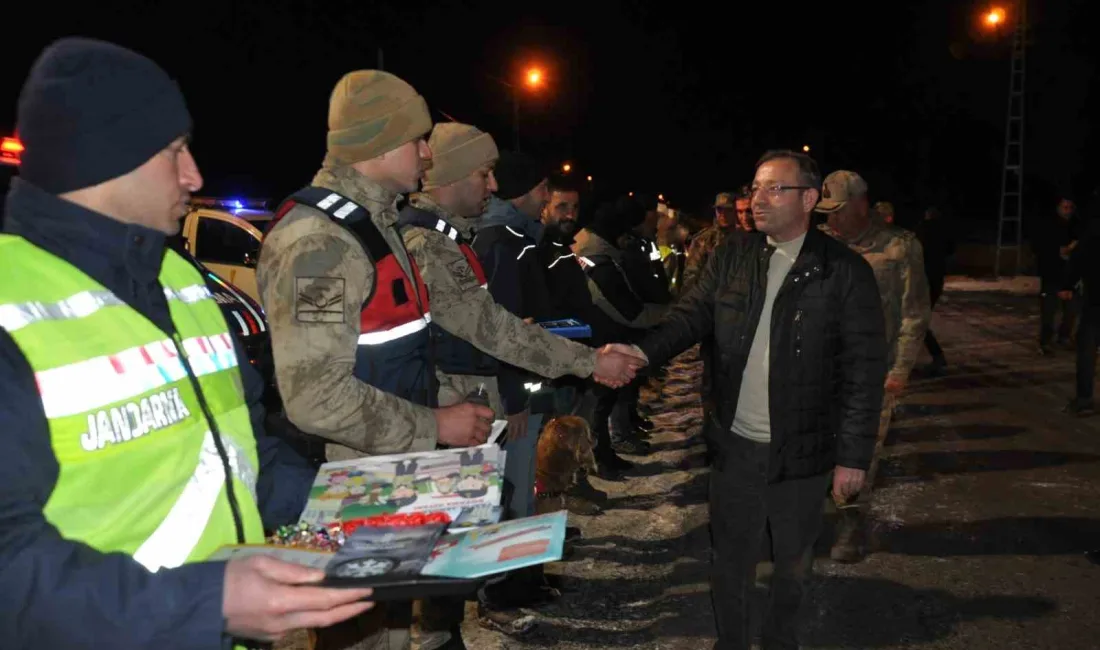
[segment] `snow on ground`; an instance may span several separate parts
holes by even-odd
[[[945,291],[954,292],[993,292],[1008,293],[1018,295],[1037,295],[1039,291],[1039,278],[1035,276],[1024,276],[993,278],[976,278],[964,276],[948,276],[945,285]]]

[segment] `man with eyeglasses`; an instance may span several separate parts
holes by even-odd
[[[863,488],[856,498],[836,502],[840,515],[836,538],[830,554],[833,560],[846,563],[858,562],[863,558],[865,520],[881,449],[888,431],[896,401],[906,386],[911,371],[921,350],[930,319],[931,306],[921,246],[914,233],[875,219],[871,214],[866,181],[856,172],[839,169],[824,179],[823,197],[814,210],[827,216],[828,222],[820,226],[821,230],[849,246],[872,266],[879,288],[885,319],[888,370],[874,457]]]
[[[813,546],[823,523],[823,492],[832,473],[832,492],[847,499],[859,493],[874,450],[886,370],[886,350],[881,302],[872,269],[858,254],[810,225],[810,216],[820,196],[821,177],[813,158],[793,151],[770,151],[760,158],[751,190],[753,219],[759,232],[727,239],[715,252],[693,288],[637,347],[655,367],[709,335],[713,337],[712,352],[704,357],[712,372],[709,398],[713,404],[703,430],[712,451],[709,506],[712,538],[712,590],[718,634],[716,648],[749,649],[751,637],[747,605],[766,524],[770,529],[774,565],[769,610],[764,618],[763,649],[794,649],[805,582],[812,570]]]

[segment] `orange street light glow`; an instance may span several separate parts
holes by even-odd
[[[984,21],[988,26],[995,27],[1005,22],[1006,15],[1004,9],[999,7],[995,7],[985,14]]]

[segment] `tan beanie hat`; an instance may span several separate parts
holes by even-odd
[[[454,122],[445,122],[435,125],[428,142],[433,154],[432,166],[425,174],[423,189],[428,190],[449,185],[465,178],[485,165],[495,162],[500,156],[493,137],[473,126]]]
[[[426,134],[431,128],[431,119],[426,102],[408,83],[389,73],[375,70],[361,70],[346,74],[336,85],[331,95],[328,125],[326,164],[348,165],[378,157]]]

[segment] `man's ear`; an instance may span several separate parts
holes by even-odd
[[[810,189],[804,191],[802,199],[804,210],[807,212],[812,212],[813,208],[816,206],[820,199],[820,192],[816,189]]]

